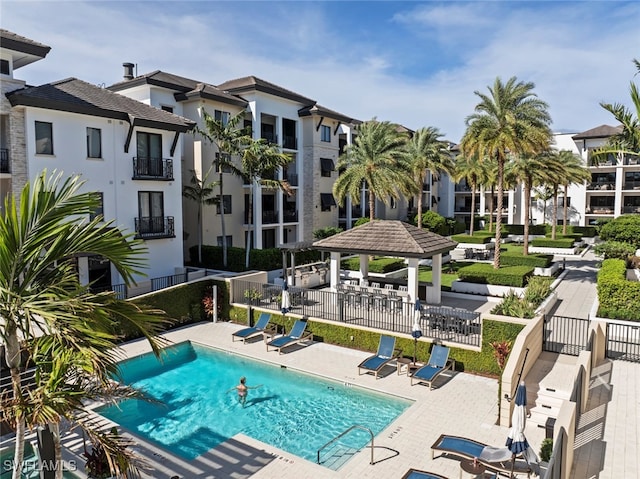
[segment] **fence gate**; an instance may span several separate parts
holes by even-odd
[[[633,362],[640,362],[640,324],[631,324],[607,323],[607,333],[606,358],[625,360]]]
[[[551,316],[545,315],[544,320],[543,345],[543,350],[563,354],[578,356],[581,351],[587,348],[588,341],[589,319],[560,316]]]

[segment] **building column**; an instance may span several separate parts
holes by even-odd
[[[624,184],[624,170],[620,165],[616,169],[616,176],[614,202],[614,217],[618,218],[617,217],[623,214],[623,205],[622,192]]]
[[[333,291],[337,291],[340,282],[341,258],[341,254],[338,252],[331,252],[330,257],[330,286]]]
[[[441,295],[442,273],[442,253],[432,256],[432,286],[427,288],[426,300],[428,304],[441,304]]]
[[[87,256],[81,256],[77,258],[78,276],[80,285],[84,286],[88,285],[90,281],[89,276],[89,261]]]
[[[415,302],[418,298],[418,280],[419,258],[408,258],[408,277],[407,279],[408,293],[407,302]]]
[[[360,270],[361,276],[360,285],[363,286],[368,279],[369,269],[369,255],[364,254],[360,254],[359,256],[360,264]]]

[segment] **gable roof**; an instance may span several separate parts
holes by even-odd
[[[208,99],[238,106],[244,108],[248,105],[247,101],[237,96],[235,96],[221,90],[215,86],[203,83],[198,83],[195,88],[187,92],[175,94],[174,96],[177,101],[181,101],[189,99],[198,98]]]
[[[12,106],[28,106],[122,120],[136,125],[180,132],[184,132],[196,125],[193,121],[148,105],[138,101],[74,78],[64,80],[35,87],[31,87],[10,92],[6,95]]]
[[[234,94],[239,94],[256,91],[265,93],[291,100],[307,105],[315,105],[315,101],[292,91],[254,76],[248,76],[227,81],[221,84],[217,85],[218,89]]]
[[[308,105],[298,110],[299,117],[304,117],[314,115],[330,118],[344,123],[351,123],[360,124],[361,121],[348,117],[347,116],[329,109],[316,103],[312,105]]]
[[[315,241],[312,246],[317,250],[361,254],[384,255],[411,258],[426,258],[441,253],[445,253],[454,249],[457,243],[445,237],[398,220],[375,220],[365,224],[321,240]]]
[[[0,48],[14,52],[12,63],[14,70],[44,58],[49,52],[51,47],[27,38],[16,34],[5,29],[0,29]]]
[[[601,125],[591,129],[577,134],[571,137],[575,140],[585,139],[600,138],[607,138],[620,133],[622,130],[621,126],[614,127],[607,125]]]

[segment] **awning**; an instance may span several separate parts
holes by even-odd
[[[322,207],[329,207],[336,206],[336,203],[332,193],[321,193],[321,203]]]
[[[321,165],[321,170],[324,171],[334,171],[335,167],[334,163],[332,159],[322,158],[320,159]]]

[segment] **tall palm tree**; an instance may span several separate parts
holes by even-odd
[[[419,192],[417,196],[418,218],[418,227],[422,228],[422,204],[423,196],[422,192],[424,183],[427,175],[427,171],[431,173],[434,178],[438,178],[440,173],[444,172],[451,175],[454,169],[454,162],[448,147],[448,142],[442,139],[443,134],[435,127],[425,127],[416,131],[406,145],[408,157],[412,167],[417,189]]]
[[[203,109],[202,114],[205,127],[205,131],[197,127],[196,132],[201,135],[211,143],[217,147],[216,157],[214,163],[218,170],[219,176],[218,183],[219,189],[218,200],[222,208],[224,208],[223,204],[224,192],[223,188],[224,182],[224,172],[227,171],[237,176],[241,176],[241,171],[234,165],[234,157],[239,156],[243,147],[252,140],[245,130],[238,127],[244,120],[245,116],[244,109],[226,121],[225,117],[218,120],[211,116]],[[221,226],[223,257],[223,266],[227,268],[227,250],[225,220],[224,210],[221,210],[220,218]]]
[[[567,235],[568,211],[568,189],[571,184],[581,184],[586,181],[590,181],[592,176],[590,170],[586,168],[580,156],[568,150],[560,150],[557,155],[557,159],[561,167],[561,184],[564,190],[563,213],[563,225],[562,234]]]
[[[523,184],[525,209],[524,226],[523,255],[528,255],[529,237],[530,211],[531,193],[534,186],[540,186],[548,177],[548,163],[542,155],[531,156],[529,155],[521,155],[513,158],[507,166],[507,175],[512,177]]]
[[[476,193],[478,186],[482,184],[486,177],[486,173],[485,164],[475,155],[470,156],[458,155],[455,160],[455,168],[452,175],[455,181],[458,182],[464,179],[471,190],[471,209],[470,230],[469,234],[473,236],[474,230],[474,221],[476,197]]]
[[[251,240],[253,233],[253,190],[254,184],[260,184],[262,187],[278,189],[289,195],[293,194],[288,180],[267,179],[263,177],[269,173],[274,172],[279,168],[284,168],[292,161],[292,157],[280,151],[278,147],[270,144],[265,140],[261,139],[259,140],[254,140],[246,147],[242,150],[241,157],[241,165],[240,172],[250,186],[248,210],[248,215],[249,229],[246,240],[246,250],[245,267],[249,269],[249,255],[251,247]]]
[[[504,178],[504,169],[509,155],[534,154],[548,149],[551,137],[549,126],[551,120],[547,110],[548,106],[533,93],[534,84],[530,82],[519,82],[514,76],[504,84],[498,76],[490,89],[488,95],[478,91],[474,93],[481,98],[475,108],[475,112],[466,118],[467,129],[460,144],[463,154],[495,158],[498,166],[497,183],[497,209],[500,213],[503,208]],[[494,268],[500,268],[501,214],[496,217]]]
[[[406,153],[405,146],[408,139],[406,134],[400,132],[397,126],[387,121],[381,122],[375,119],[362,123],[358,129],[358,133],[353,144],[347,147],[346,151],[338,158],[337,170],[345,170],[338,178],[333,187],[333,194],[340,204],[344,204],[344,199],[348,196],[354,204],[360,204],[360,195],[363,184],[368,188],[369,196],[369,218],[371,222],[375,217],[375,201],[377,197],[387,204],[390,198],[399,199],[401,194],[408,195],[415,193],[416,189],[412,176],[411,166]]]
[[[4,212],[0,219],[0,338],[5,346],[5,360],[10,370],[12,385],[12,395],[3,406],[2,413],[15,428],[16,438],[13,479],[21,478],[27,415],[33,406],[31,395],[21,385],[22,354],[32,345],[36,334],[46,335],[65,345],[64,349],[82,354],[100,371],[106,371],[117,336],[115,329],[121,323],[129,323],[139,330],[149,341],[154,351],[158,353],[158,343],[154,338],[163,320],[157,311],[146,310],[126,301],[118,300],[114,292],[94,294],[88,287],[79,284],[74,258],[79,255],[94,254],[106,258],[118,271],[126,284],[130,284],[144,264],[143,256],[146,251],[141,242],[135,241],[108,222],[103,223],[100,215],[90,222],[86,219],[101,204],[95,193],[79,193],[83,183],[75,176],[63,180],[61,174],[53,174],[50,179],[44,170],[30,186],[28,182],[22,191],[19,202],[13,197],[6,197]],[[49,417],[54,424],[60,421],[61,410]]]
[[[214,188],[219,185],[219,181],[210,181],[209,178],[213,169],[213,164],[202,177],[201,179],[195,170],[191,170],[191,175],[190,184],[183,186],[183,196],[188,199],[197,203],[197,217],[198,239],[198,264],[202,265],[202,243],[203,239],[202,228],[202,211],[203,205],[210,205],[219,204],[220,198],[216,195],[214,198]],[[224,215],[224,204],[221,205],[221,215]]]

